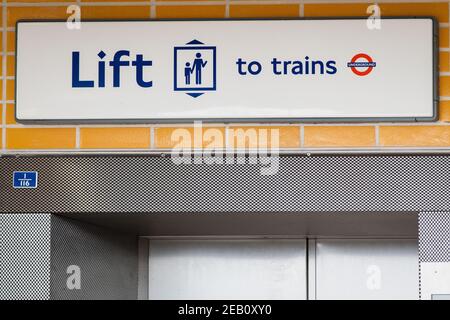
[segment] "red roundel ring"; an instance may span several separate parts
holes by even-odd
[[[359,59],[362,58],[366,60],[367,60],[368,63],[372,63],[373,62],[372,58],[368,55],[363,53],[359,53],[352,58],[351,62],[354,63]],[[368,74],[372,71],[373,67],[372,66],[368,66],[366,70],[362,71],[357,70],[356,67],[351,67],[352,73],[353,71],[356,75],[363,76],[364,76]]]

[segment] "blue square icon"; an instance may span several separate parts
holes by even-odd
[[[38,180],[38,172],[34,171],[16,171],[14,172],[13,173],[13,188],[28,188],[32,189],[37,188]]]
[[[216,47],[199,45],[202,42],[194,41],[184,46],[179,46],[174,48],[174,91],[195,92],[195,97],[206,91],[216,91]]]

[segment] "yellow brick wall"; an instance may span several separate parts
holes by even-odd
[[[303,0],[270,0],[254,1],[232,0],[199,0],[195,1],[183,0],[176,1],[164,0],[75,0],[2,0],[0,20],[1,51],[0,68],[1,75],[0,84],[0,153],[28,151],[57,150],[62,152],[82,150],[143,150],[172,148],[177,142],[171,140],[172,131],[182,129],[193,132],[192,126],[171,124],[157,125],[125,125],[121,126],[87,125],[71,126],[21,125],[14,121],[14,86],[15,22],[19,19],[63,19],[67,17],[66,8],[69,3],[81,5],[82,19],[189,18],[304,17],[366,16],[366,8],[370,1]],[[440,39],[439,49],[440,65],[440,98],[439,121],[432,123],[351,123],[328,124],[324,123],[264,124],[215,124],[207,127],[222,133],[223,141],[214,141],[214,146],[224,146],[232,144],[232,133],[238,130],[262,130],[279,129],[279,146],[286,149],[345,148],[361,149],[370,148],[450,148],[450,62],[449,1],[405,0],[387,0],[378,2],[384,15],[394,16],[417,15],[431,15],[438,18]],[[191,141],[192,147],[204,147],[210,145],[210,141]],[[268,139],[259,143],[271,145],[270,134]]]

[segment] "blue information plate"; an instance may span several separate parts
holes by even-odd
[[[13,172],[13,187],[16,188],[37,188],[38,182],[38,172],[34,171],[17,171]]]

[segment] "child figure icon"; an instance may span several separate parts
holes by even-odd
[[[193,70],[191,69],[190,64],[189,62],[186,62],[184,71],[185,77],[185,84],[189,85],[190,84],[190,80],[191,76]]]

